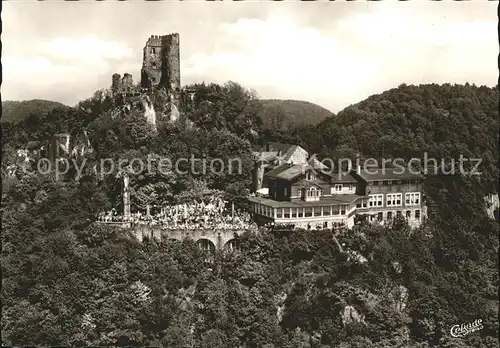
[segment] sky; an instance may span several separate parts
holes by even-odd
[[[276,2],[252,1],[230,2],[148,2],[140,1],[114,2],[82,0],[77,2],[55,2],[15,1],[3,2],[2,62],[3,80],[1,88],[2,100],[48,99],[72,105],[92,95],[96,90],[110,87],[112,73],[129,73],[139,82],[144,45],[151,34],[163,35],[175,32],[180,34],[181,84],[235,81],[249,89],[255,90],[260,98],[305,100],[337,112],[370,96],[402,84],[441,83],[473,83],[480,85],[495,86],[498,80],[497,2],[480,0],[462,2],[398,1],[364,2],[302,2],[292,1]]]

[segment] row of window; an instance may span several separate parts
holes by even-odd
[[[274,209],[276,210],[276,218],[299,218],[303,217],[324,216],[328,216],[345,215],[347,210],[349,207],[348,205],[334,206],[318,206],[314,207],[294,208],[275,208],[258,204],[254,206],[254,212],[259,214],[270,217],[274,217]]]
[[[322,194],[322,190],[315,187],[312,187],[308,189],[299,189],[298,191],[299,197],[306,201],[315,201],[319,200]]]
[[[311,217],[322,216],[328,216],[345,215],[348,207],[347,205],[337,206],[322,206],[298,208],[274,208],[262,205],[255,205],[254,210],[256,213],[273,218],[274,216],[274,209],[276,209],[276,218],[282,218],[286,219],[293,218]],[[413,218],[419,220],[421,217],[421,210],[415,210],[413,216],[411,210],[407,210],[405,213],[405,218],[409,219]],[[386,219],[391,220],[395,216],[402,217],[402,211],[396,211],[396,214],[390,211],[386,213]],[[384,212],[379,212],[376,217],[378,221],[384,221]],[[376,218],[372,215],[370,218],[371,222]]]
[[[312,187],[308,189],[298,189],[298,196],[306,200],[316,200],[313,198],[318,198],[322,196],[323,193],[321,188]],[[337,184],[333,187],[331,187],[331,194],[336,194],[334,193],[342,192],[344,187],[342,184]],[[354,185],[350,185],[346,186],[348,190],[353,191],[354,189]],[[288,195],[288,188],[284,187],[284,196],[287,197]],[[275,190],[273,190],[274,192],[273,196],[276,198],[277,194]],[[312,198],[313,199],[308,199],[308,198]]]
[[[335,192],[342,192],[344,188],[344,185],[342,184],[335,184],[333,188],[331,189],[332,193],[331,191],[332,195]],[[355,187],[355,185],[351,184],[349,184],[345,186],[349,191],[353,191]]]
[[[336,192],[342,192],[344,188],[343,184],[335,184],[334,187],[331,188],[331,194],[335,193]],[[354,185],[347,185],[346,187],[349,191],[353,191],[354,189]]]
[[[299,189],[298,192],[299,197],[307,199],[308,198],[319,198],[322,194],[322,190],[315,187],[312,187],[308,189]],[[284,196],[288,196],[288,190],[285,186],[284,191]],[[276,199],[276,191],[274,191],[274,196]]]
[[[405,205],[419,205],[420,203],[420,193],[418,192],[415,192],[411,193],[406,193],[405,196]]]
[[[306,173],[306,180],[307,180],[311,181],[316,179],[316,177],[314,173],[310,171],[309,171],[307,172]]]
[[[371,207],[376,206],[383,206],[384,195],[382,194],[378,194],[376,195],[371,195],[368,201],[368,205]]]
[[[421,183],[421,180],[419,179],[414,179],[410,180],[390,180],[374,181],[373,180],[372,185],[376,186],[383,185],[404,184],[417,184]]]
[[[397,193],[393,194],[387,194],[386,197],[386,205],[390,207],[391,206],[401,206],[402,204],[402,194],[400,193]]]
[[[384,204],[384,194],[373,194],[369,196],[369,200],[363,200],[357,203],[357,208],[376,207],[382,207]],[[402,206],[402,193],[392,193],[390,194],[386,194],[386,207],[393,207]],[[409,192],[405,194],[405,206],[417,206],[421,204],[421,199],[420,192]]]
[[[417,184],[421,183],[421,179],[411,179],[409,180],[388,180],[374,181],[373,180],[372,185],[376,186],[381,185],[405,184]],[[306,173],[306,180],[307,180],[311,181],[316,179],[316,174],[310,171]],[[341,183],[339,186],[342,187]]]
[[[419,210],[415,210],[414,213],[414,218],[418,220],[420,219],[421,215],[421,211]],[[377,221],[382,221],[384,220],[384,216],[383,212],[379,212],[376,217]],[[405,211],[405,217],[406,219],[410,219],[412,218],[412,214],[410,210]],[[392,220],[393,218],[393,212],[387,212],[386,219],[388,220]],[[397,211],[396,214],[397,217],[402,217],[402,211]],[[369,220],[374,221],[375,220],[375,216],[371,215]]]
[[[339,222],[331,222],[330,227],[336,229],[334,228],[338,228],[347,227],[347,223],[343,221]],[[323,224],[319,223],[315,225],[316,229],[321,229],[321,228],[325,229],[329,228],[329,225],[327,221],[324,221]],[[308,230],[312,229],[312,224],[308,223],[307,228]]]
[[[319,197],[323,195],[322,189],[316,188],[317,187],[312,187],[308,189],[299,189],[298,192],[299,197],[306,198],[310,198]],[[331,188],[331,194],[333,194],[337,192],[342,192],[343,188],[343,184],[338,184]],[[348,188],[349,190],[353,190],[353,185],[349,185]],[[287,192],[287,188],[285,188],[284,191],[285,196],[287,196],[288,190]]]

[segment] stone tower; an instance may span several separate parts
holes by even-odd
[[[178,32],[163,36],[153,35],[147,41],[143,51],[143,64],[141,72],[141,86],[148,89],[154,87],[164,88],[169,96],[170,101],[177,109],[179,108],[180,90],[181,85],[180,78],[180,59],[179,36]]]
[[[133,78],[131,74],[127,73],[125,73],[122,79],[121,85],[122,83],[122,89],[127,92],[133,89]]]
[[[122,88],[122,82],[121,75],[117,73],[116,73],[112,75],[112,83],[111,90],[113,94],[120,92]]]
[[[123,79],[120,74],[116,73],[112,75],[112,82],[111,89],[112,95],[115,95],[120,93],[124,93],[126,94],[132,92],[134,88],[133,82],[133,78],[131,74],[127,73],[124,74]]]

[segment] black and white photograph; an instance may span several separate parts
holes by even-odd
[[[1,88],[1,347],[310,348],[496,348],[499,344],[499,1],[291,1],[137,1],[56,1],[2,1]]]

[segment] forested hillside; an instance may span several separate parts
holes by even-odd
[[[260,99],[254,103],[258,103],[258,109],[257,114],[262,120],[264,129],[270,129],[286,131],[297,126],[310,125],[314,126],[326,119],[326,118],[334,116],[331,112],[320,106],[306,101],[267,99]]]
[[[208,173],[203,174],[198,166],[203,166],[200,161],[195,168],[186,162],[186,174],[163,175],[143,168],[143,171],[131,179],[132,201],[155,205],[173,201],[175,195],[190,189],[200,179],[209,189],[223,189],[230,197],[240,197],[239,201],[248,194],[251,178],[250,171],[252,167],[251,150],[251,143],[246,137],[252,138],[250,131],[252,124],[258,124],[258,119],[247,105],[253,97],[251,93],[236,83],[228,83],[224,85],[195,85],[200,90],[194,105],[179,121],[173,123],[166,119],[159,117],[156,130],[147,123],[140,109],[134,108],[128,113],[114,114],[115,110],[120,109],[124,101],[119,98],[112,98],[103,91],[98,91],[91,97],[79,103],[78,108],[72,108],[67,110],[55,109],[41,116],[33,114],[22,122],[4,125],[4,144],[2,154],[6,160],[2,162],[3,175],[6,166],[16,161],[16,149],[24,147],[29,140],[49,139],[51,135],[63,132],[71,134],[76,131],[86,129],[89,133],[91,143],[95,151],[85,159],[85,168],[89,170],[106,158],[113,161],[139,159],[147,163],[149,158],[157,163],[160,157],[168,159],[173,163],[182,158],[189,159],[193,156],[198,160],[205,159],[209,165],[211,159],[216,158],[222,160],[227,171],[229,161],[236,158],[241,160],[241,171],[221,174]],[[114,175],[119,171],[116,165],[115,170],[106,177],[107,183],[100,188],[106,192],[112,204],[119,204],[121,197]],[[152,95],[153,103],[161,103],[161,98]],[[72,180],[76,172],[70,170],[67,180]]]
[[[498,224],[487,217],[482,196],[492,187],[492,179],[498,171],[498,88],[447,85],[401,86],[353,105],[318,125],[296,126],[288,130],[266,129],[254,105],[255,95],[236,83],[194,85],[200,92],[183,117],[175,123],[160,118],[153,130],[138,109],[116,117],[111,111],[123,105],[100,91],[67,113],[57,109],[40,118],[35,117],[9,126],[3,156],[15,160],[15,149],[30,139],[87,128],[95,151],[86,158],[86,169],[78,178],[73,167],[62,179],[20,170],[10,177],[2,170],[2,344],[10,346],[157,346],[183,348],[295,348],[360,347],[415,348],[498,347]],[[361,224],[348,233],[338,236],[342,251],[332,239],[331,231],[298,231],[247,233],[239,239],[239,252],[216,252],[213,263],[206,262],[206,256],[192,240],[138,243],[125,232],[92,224],[99,212],[119,205],[122,199],[116,170],[101,179],[91,170],[104,158],[151,161],[154,165],[161,158],[221,158],[226,165],[232,157],[242,158],[242,173],[203,174],[186,165],[184,174],[142,170],[131,177],[131,196],[135,206],[172,204],[205,188],[223,190],[227,198],[243,205],[250,185],[252,163],[251,146],[268,139],[296,143],[325,156],[351,156],[358,152],[370,157],[420,157],[426,150],[433,156],[485,157],[484,175],[480,180],[459,175],[428,176],[424,186],[430,219],[420,228],[412,230],[401,219],[386,227]],[[484,328],[463,338],[450,337],[451,326],[482,319]],[[352,250],[363,255],[367,263],[352,257]],[[154,104],[161,106],[161,97],[151,96]]]
[[[164,346],[185,348],[296,347],[386,347],[390,348],[411,347],[497,347],[498,307],[498,225],[486,217],[478,201],[471,196],[463,197],[465,182],[443,182],[433,196],[439,200],[432,222],[413,232],[400,220],[390,227],[357,226],[351,233],[338,237],[345,249],[358,251],[369,260],[361,264],[338,250],[329,231],[301,231],[280,235],[264,232],[260,235],[245,235],[240,240],[241,252],[216,254],[214,263],[205,263],[205,255],[192,241],[136,242],[123,231],[96,227],[88,223],[95,213],[107,206],[106,198],[89,179],[79,182],[61,183],[47,177],[25,177],[16,185],[4,190],[2,248],[2,343],[6,345]],[[453,325],[470,322],[482,318],[485,328],[464,338],[450,338],[449,331]]]
[[[483,174],[489,190],[498,190],[499,149],[498,144],[499,118],[499,98],[498,87],[492,88],[486,86],[438,84],[420,85],[403,85],[392,89],[345,108],[336,115],[325,120],[315,127],[299,127],[287,133],[276,131],[269,134],[275,139],[300,143],[311,151],[330,158],[346,157],[353,158],[358,153],[365,157],[372,157],[379,161],[383,158],[393,159],[401,157],[407,160],[414,157],[423,159],[424,153],[430,158],[459,159],[461,153],[464,158],[482,158],[482,163],[479,169]]]
[[[69,109],[69,106],[57,102],[45,100],[35,99],[34,100],[24,101],[2,101],[2,115],[1,119],[2,123],[5,122],[11,122],[15,123],[23,121],[27,118],[32,114],[40,116],[44,115],[57,108],[61,108],[66,110]]]

